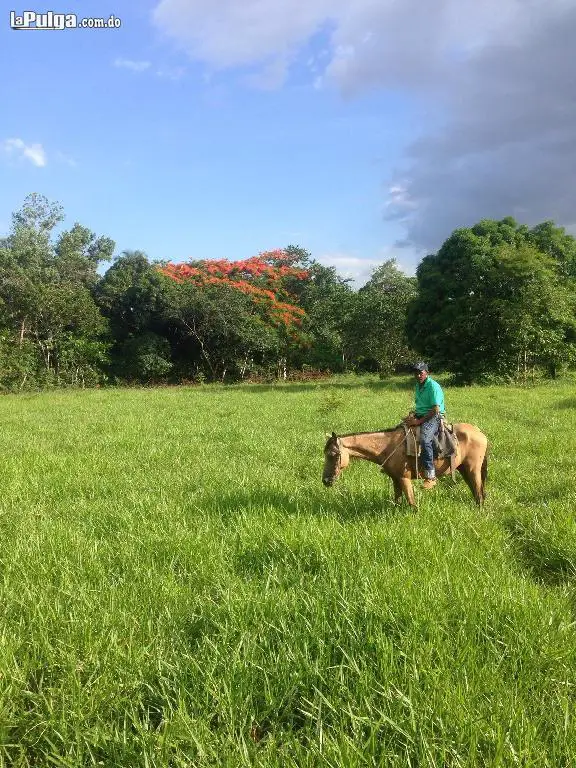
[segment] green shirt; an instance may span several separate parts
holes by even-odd
[[[439,405],[441,415],[445,415],[445,407],[443,391],[439,384],[434,380],[428,376],[422,386],[417,382],[415,389],[415,410],[416,416],[420,418],[430,411],[434,406]]]

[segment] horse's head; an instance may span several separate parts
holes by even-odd
[[[338,477],[342,469],[348,466],[349,460],[349,454],[347,449],[343,446],[341,441],[333,431],[324,448],[324,453],[325,459],[322,477],[323,484],[327,487],[331,487]]]

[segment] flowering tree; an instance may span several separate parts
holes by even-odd
[[[173,306],[178,308],[178,322],[198,344],[211,375],[215,377],[214,353],[218,348],[219,370],[227,370],[232,362],[241,369],[242,376],[250,368],[249,362],[255,353],[262,359],[266,354],[274,356],[279,367],[285,372],[287,351],[291,345],[306,344],[306,335],[302,329],[305,313],[287,287],[288,283],[308,280],[308,271],[297,266],[299,256],[284,250],[262,252],[257,256],[244,260],[203,260],[179,264],[169,263],[157,268],[161,273],[181,287],[179,300],[174,301]],[[242,297],[243,301],[235,301],[233,296]],[[216,345],[215,331],[219,337]]]
[[[308,272],[291,264],[293,260],[286,251],[278,249],[259,254],[246,260],[235,261],[221,260],[204,260],[178,264],[170,263],[160,268],[161,272],[179,282],[189,281],[198,287],[211,286],[225,286],[239,291],[250,297],[252,302],[273,325],[282,326],[287,330],[295,331],[302,323],[305,311],[293,303],[293,298],[286,289],[285,284],[287,278],[294,278],[304,281],[308,276]]]

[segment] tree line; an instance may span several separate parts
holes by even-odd
[[[576,239],[550,221],[530,228],[509,217],[500,221],[484,220],[472,227],[455,230],[439,250],[421,260],[414,278],[403,273],[392,259],[375,268],[369,281],[357,291],[331,267],[320,264],[302,246],[290,245],[242,260],[200,260],[183,263],[150,260],[144,252],[133,250],[114,255],[115,242],[77,223],[55,235],[64,218],[63,207],[34,192],[12,216],[11,232],[0,242],[0,389],[4,391],[100,385],[254,381],[311,377],[332,372],[379,372],[383,377],[404,369],[417,356],[429,361],[434,370],[450,372],[461,383],[510,380],[539,376],[556,376],[576,361]]]

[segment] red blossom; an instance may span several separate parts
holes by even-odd
[[[171,263],[160,269],[162,273],[180,283],[188,280],[199,287],[207,285],[223,285],[239,291],[250,297],[255,305],[262,307],[271,323],[290,329],[301,324],[305,312],[301,308],[290,302],[291,297],[284,286],[283,279],[289,277],[304,280],[308,278],[309,273],[305,270],[286,264],[295,258],[280,249],[264,252],[256,256],[241,261],[230,261],[226,259],[199,261],[196,265]]]

